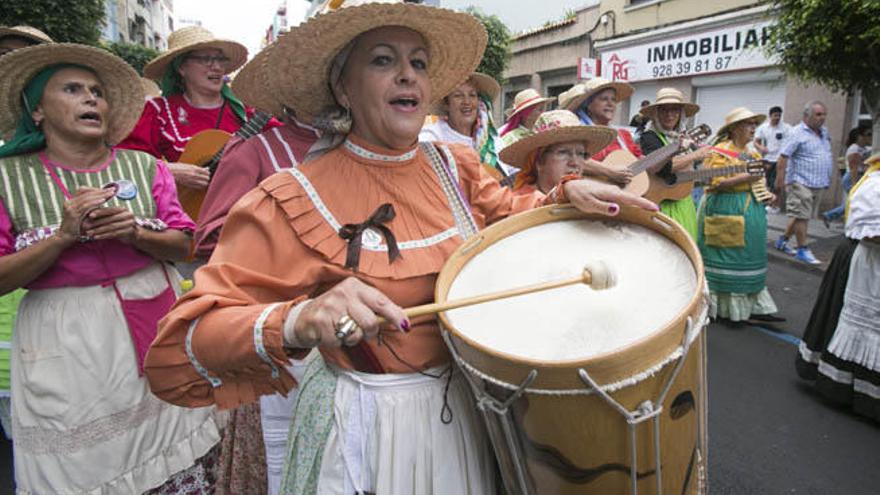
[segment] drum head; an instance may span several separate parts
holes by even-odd
[[[520,363],[530,367],[584,365],[642,345],[657,359],[640,352],[640,359],[649,358],[645,366],[656,364],[680,344],[687,316],[696,312],[703,288],[702,266],[696,246],[679,225],[661,214],[626,207],[616,218],[587,215],[565,207],[546,207],[512,217],[485,230],[454,253],[438,278],[436,301],[451,300],[545,282],[577,277],[589,262],[603,261],[615,275],[616,285],[611,289],[599,290],[580,284],[452,310],[441,315],[444,326],[459,341],[481,354],[499,357],[509,364]],[[647,342],[664,332],[670,332],[654,350]]]
[[[662,328],[680,314],[690,301],[697,288],[697,278],[692,264],[683,250],[666,237],[642,226],[623,222],[572,219],[534,226],[499,240],[468,261],[454,280],[448,294],[450,300],[579,276],[588,262],[603,261],[617,280],[616,286],[603,290],[595,290],[583,283],[447,311],[447,319],[458,331],[485,346],[517,357],[550,362],[568,361],[588,358],[620,349]]]

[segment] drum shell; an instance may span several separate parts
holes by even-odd
[[[621,349],[585,359],[560,362],[543,362],[510,355],[487,348],[457,331],[443,313],[440,318],[456,354],[468,365],[493,379],[518,386],[533,369],[538,373],[528,389],[541,389],[543,393],[527,393],[511,407],[521,448],[527,457],[529,480],[535,493],[629,493],[631,461],[629,427],[623,416],[598,395],[571,395],[567,391],[587,389],[577,370],[583,369],[601,386],[616,384],[610,395],[628,410],[634,410],[645,401],[658,399],[677,362],[674,357],[684,341],[689,320],[699,327],[705,306],[703,266],[698,250],[686,232],[665,215],[624,207],[615,219],[582,213],[570,207],[545,207],[528,212],[495,224],[461,246],[450,258],[438,277],[435,300],[445,302],[450,287],[461,268],[478,253],[495,242],[533,226],[556,221],[587,219],[637,224],[659,233],[677,244],[691,260],[697,279],[697,289],[688,304],[675,319],[656,331]],[[704,336],[696,335],[683,366],[664,401],[660,421],[664,493],[694,493],[703,483],[697,479],[705,476],[706,446],[706,378]],[[639,493],[655,493],[653,420],[637,426],[637,469],[640,474]],[[482,381],[484,388],[492,395],[502,399],[511,393]],[[490,430],[497,427],[488,416]]]

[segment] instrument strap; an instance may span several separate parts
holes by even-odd
[[[454,159],[449,150],[444,146],[433,143],[422,143],[422,148],[426,153],[437,176],[448,202],[460,236],[464,241],[477,234],[479,230],[473,217],[469,206],[459,186],[457,170]]]
[[[219,129],[227,103],[227,102],[226,98],[222,98],[223,102],[219,110],[217,120],[214,127],[215,129]]]

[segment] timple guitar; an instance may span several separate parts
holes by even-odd
[[[628,192],[641,196],[648,192],[650,184],[649,171],[653,172],[657,170],[681,150],[681,139],[677,139],[670,143],[641,158],[637,158],[628,151],[624,150],[617,150],[611,153],[602,161],[602,165],[615,170],[629,170],[632,175],[632,181],[622,188]],[[681,137],[697,142],[701,141],[711,134],[711,129],[708,125],[702,124],[682,133]]]
[[[233,135],[224,131],[216,129],[209,129],[198,133],[190,139],[177,162],[205,168],[213,175],[219,163],[224,148]],[[198,219],[199,213],[206,194],[205,190],[192,189],[184,186],[178,186],[178,198],[184,210],[194,221]],[[259,133],[270,119],[271,115],[257,111],[249,121],[242,125],[234,135],[246,139],[250,138]]]
[[[743,173],[748,173],[754,176],[764,176],[764,164],[760,161],[748,161],[741,165],[733,165],[724,167],[683,171],[672,174],[669,178],[663,178],[654,174],[650,174],[650,187],[644,197],[656,203],[666,199],[679,200],[685,198],[691,194],[695,182],[705,182],[714,177]],[[764,195],[760,196],[753,186],[753,191],[759,201],[765,202]]]

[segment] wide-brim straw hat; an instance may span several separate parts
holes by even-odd
[[[234,77],[231,84],[232,89],[237,98],[247,105],[280,118],[284,114],[283,106],[272,92],[268,85],[268,80],[273,68],[267,66],[271,50],[275,47],[277,43],[272,43],[260,51],[249,61],[242,68]]]
[[[678,105],[683,108],[686,117],[691,117],[697,113],[700,109],[699,105],[685,101],[683,93],[675,88],[662,88],[657,91],[655,102],[640,109],[640,113],[650,118],[656,118],[657,112],[660,106],[667,105]]]
[[[45,43],[52,43],[53,41],[46,33],[34,27],[23,25],[18,26],[8,27],[0,27],[0,38],[11,36],[24,38],[30,40],[36,44]]]
[[[336,105],[329,83],[331,65],[335,57],[357,36],[377,28],[394,26],[407,28],[419,33],[425,40],[429,51],[428,76],[431,83],[431,101],[427,102],[428,107],[450,93],[473,73],[481,60],[487,41],[487,33],[481,23],[472,15],[451,10],[411,3],[393,2],[370,2],[341,7],[336,10],[315,16],[280,37],[270,56],[270,64],[273,68],[269,86],[282,104],[293,109],[299,118],[309,120],[324,109]]]
[[[553,100],[555,98],[547,97],[542,97],[538,91],[532,88],[528,88],[517,93],[514,98],[513,106],[504,113],[509,120],[515,115],[527,109],[537,105],[545,104]]]
[[[127,137],[138,121],[144,106],[144,93],[138,73],[123,60],[106,50],[79,44],[65,43],[47,43],[19,49],[0,58],[0,136],[16,128],[23,111],[22,92],[31,79],[44,69],[57,64],[74,64],[92,69],[101,81],[104,91],[104,96],[109,106],[106,142],[111,145],[115,145]]]
[[[616,94],[616,98],[618,102],[628,99],[632,94],[634,90],[630,84],[618,81],[610,81],[603,78],[597,77],[575,85],[573,87],[559,95],[559,106],[567,110],[574,111],[580,107],[583,102],[595,94],[608,89],[614,89]]]
[[[618,134],[615,130],[604,126],[584,125],[575,114],[567,110],[558,109],[542,113],[538,118],[533,127],[531,133],[523,137],[501,150],[500,159],[507,164],[521,168],[528,165],[529,154],[536,149],[559,143],[572,142],[584,142],[586,146],[586,152],[590,156],[601,150],[613,142]]]
[[[157,81],[162,79],[165,72],[175,58],[187,52],[203,49],[220,49],[224,55],[230,59],[229,65],[224,68],[226,74],[233,72],[243,65],[247,60],[248,52],[245,46],[235,41],[217,38],[208,30],[199,26],[190,26],[172,32],[168,39],[168,50],[149,62],[144,69],[144,76]]]
[[[872,155],[867,159],[863,162],[867,165],[872,165],[876,163],[880,162],[880,152],[879,152]]]
[[[717,135],[722,135],[729,131],[730,127],[740,122],[751,120],[755,120],[756,124],[761,124],[768,117],[764,114],[757,114],[745,107],[736,107],[726,115],[724,124],[717,130]]]
[[[478,94],[487,96],[490,102],[494,101],[496,97],[500,94],[501,90],[500,84],[493,78],[487,75],[475,71],[467,80],[461,83],[468,82],[473,84]],[[442,100],[438,100],[432,107],[429,113],[434,114],[445,114],[446,112]],[[456,91],[457,86],[453,91]]]

